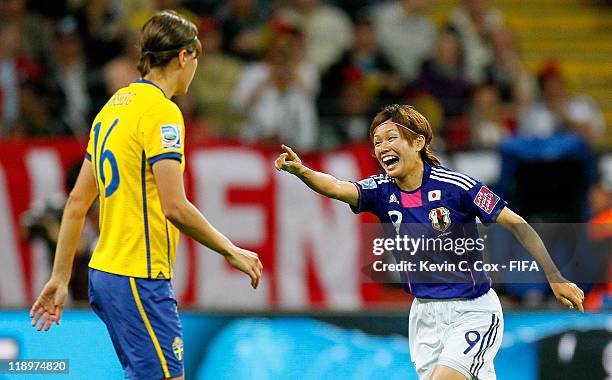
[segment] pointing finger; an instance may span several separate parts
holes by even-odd
[[[282,147],[289,155],[290,159],[294,159],[297,158],[297,154],[288,146],[284,145],[282,145]]]

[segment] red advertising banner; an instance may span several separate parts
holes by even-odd
[[[185,237],[181,237],[173,282],[176,296],[182,306],[212,309],[260,310],[265,309],[294,310],[314,308],[353,310],[397,299],[395,289],[389,290],[380,285],[366,281],[361,273],[363,254],[360,231],[362,222],[375,220],[369,215],[355,216],[344,203],[330,200],[311,191],[295,177],[274,169],[273,160],[279,152],[227,142],[190,145],[187,154],[186,183],[190,199],[216,227],[237,244],[257,252],[265,267],[263,280],[256,291],[251,289],[247,277],[229,267],[221,256]],[[66,171],[83,161],[85,142],[72,140],[32,141],[0,141],[0,307],[24,307],[28,305],[50,274],[50,255],[45,244],[26,239],[23,224],[24,213],[35,205],[55,197],[65,197]],[[303,156],[303,161],[310,167],[324,171],[346,180],[358,180],[379,171],[368,143],[326,153]]]

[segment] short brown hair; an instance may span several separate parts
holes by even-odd
[[[149,73],[152,68],[165,66],[184,49],[191,54],[195,52],[199,55],[201,52],[201,45],[197,37],[198,33],[197,27],[191,22],[187,20],[174,11],[170,10],[165,10],[157,13],[148,20],[143,26],[141,30],[140,43],[140,59],[137,68],[140,73],[143,77]]]
[[[433,153],[430,148],[430,144],[432,140],[433,136],[432,128],[426,118],[413,107],[409,105],[400,105],[397,104],[384,107],[374,118],[370,127],[370,141],[373,137],[375,128],[386,121],[391,121],[402,126],[399,130],[403,137],[412,143],[418,135],[422,135],[425,140],[425,146],[420,152],[421,158],[426,162],[432,165],[441,165],[440,161]]]

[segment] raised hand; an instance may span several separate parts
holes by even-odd
[[[259,259],[257,254],[253,252],[241,248],[237,248],[232,254],[225,256],[226,259],[231,266],[247,274],[251,279],[251,285],[255,290],[259,283],[263,270],[263,266]]]
[[[59,325],[63,309],[68,293],[68,289],[67,284],[57,281],[51,278],[43,288],[39,296],[30,311],[30,316],[32,320],[31,326],[35,327],[41,317],[40,323],[37,328],[37,332],[43,330],[48,331],[54,322]]]
[[[278,171],[283,170],[288,172],[292,174],[298,174],[303,168],[302,162],[297,154],[289,147],[285,145],[280,146],[284,151],[275,161],[275,166]]]

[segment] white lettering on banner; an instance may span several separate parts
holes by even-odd
[[[277,242],[277,268],[279,307],[296,309],[309,307],[307,270],[305,249],[309,244],[312,248],[315,271],[320,282],[328,307],[336,309],[355,309],[361,306],[361,295],[358,262],[358,219],[344,203],[326,199],[308,188],[296,177],[281,173],[277,178],[277,218],[279,222],[274,234]],[[354,159],[346,154],[331,154],[323,161],[323,170],[343,179],[359,178],[359,172]],[[323,209],[326,201],[330,202],[329,212]]]
[[[12,212],[4,169],[0,166],[0,221],[0,240],[2,243],[2,249],[0,249],[0,304],[4,307],[22,307],[28,303],[25,292],[26,286],[20,260],[20,252],[16,240],[17,235]]]
[[[31,204],[43,204],[48,201],[55,200],[60,201],[65,199],[64,172],[57,150],[48,148],[34,148],[26,152],[25,159],[26,167],[28,171],[30,180],[31,200]],[[51,271],[51,261],[47,246],[43,241],[38,240],[31,243],[32,261],[33,290],[34,294],[38,294],[48,279]]]
[[[231,205],[228,201],[228,191],[233,187],[255,188],[265,186],[273,167],[261,153],[238,148],[198,150],[188,158],[195,186],[194,199],[199,208],[211,223],[237,245],[261,245],[267,235],[265,211],[264,207],[253,205]],[[223,257],[198,244],[196,279],[198,279],[196,301],[201,306],[242,309],[269,307],[269,284],[264,276],[255,293],[250,287],[250,282],[247,276],[228,267]]]

